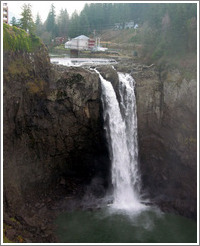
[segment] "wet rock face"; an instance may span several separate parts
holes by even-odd
[[[55,144],[47,151],[56,157],[58,163],[60,162],[59,167],[64,173],[66,177],[75,175],[88,181],[98,172],[101,173],[104,168],[102,165],[103,160],[103,152],[105,151],[102,136],[102,124],[100,114],[100,95],[99,78],[97,74],[81,68],[77,69],[78,68],[66,68],[56,79],[56,85],[54,89],[51,89],[47,97],[47,108],[50,115],[54,116],[53,127],[56,132],[56,146]],[[57,149],[59,149],[60,156],[57,156]],[[106,175],[104,172],[100,175]],[[49,142],[47,139],[45,142]],[[63,157],[65,161],[63,163]]]
[[[111,82],[114,89],[117,97],[119,102],[120,99],[119,90],[118,86],[119,88],[119,80],[117,72],[118,71],[114,69],[113,66],[107,65],[109,66],[101,66],[97,67],[97,69],[100,73],[104,79]]]
[[[116,70],[109,66],[96,68],[105,79],[111,81],[116,92],[118,95],[118,80],[117,71],[126,72],[131,73],[136,82],[136,86],[135,90],[137,103],[138,127],[139,157],[143,186],[143,190],[147,192],[152,200],[154,200],[164,211],[174,211],[186,216],[196,218],[196,195],[197,179],[196,164],[197,164],[196,153],[196,79],[187,80],[175,69],[159,71],[153,64],[149,66],[131,63],[131,61],[125,61],[124,63],[116,65]]]
[[[117,91],[118,87],[118,77],[117,72],[114,68],[113,70],[113,67],[109,65],[107,66],[101,66],[97,67],[97,70],[100,72],[104,79],[105,79],[111,82],[115,90]]]
[[[32,199],[42,193],[48,194],[48,190],[59,182],[61,175],[66,181],[71,177],[83,179],[85,183],[89,183],[94,176],[100,177],[104,177],[104,186],[107,186],[108,168],[108,160],[107,151],[104,142],[102,130],[100,96],[99,78],[97,74],[80,68],[53,68],[47,60],[46,52],[40,52],[40,56],[34,55],[34,57],[27,54],[18,54],[9,59],[5,59],[4,66],[4,198],[5,206],[16,211],[21,209],[25,200]]]
[[[153,67],[144,71],[133,73],[136,83],[137,110],[138,114],[138,130],[140,163],[143,183],[143,187],[160,205],[166,209],[172,209],[184,215],[191,217],[196,218],[196,198],[197,176],[196,168],[197,163],[196,154],[196,91],[196,79],[187,80],[182,76],[178,70],[158,71]]]

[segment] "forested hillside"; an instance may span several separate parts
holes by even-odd
[[[197,3],[90,3],[85,5],[84,9],[79,14],[75,11],[70,18],[67,9],[61,9],[60,13],[56,16],[56,10],[53,4],[52,5],[46,20],[43,24],[39,15],[38,15],[35,22],[35,33],[42,39],[45,44],[53,46],[52,41],[57,37],[63,37],[65,41],[82,34],[93,37],[95,35],[101,36],[102,32],[106,30],[114,30],[116,23],[121,23],[123,27],[125,22],[132,21],[139,26],[137,34],[136,36],[134,31],[132,37],[129,41],[134,44],[141,44],[143,48],[143,54],[150,56],[153,60],[158,59],[163,56],[167,56],[177,54],[181,54],[189,52],[196,52],[197,46]],[[14,21],[13,25],[18,25],[23,27],[22,23]],[[29,4],[29,11],[31,6]],[[33,29],[31,25],[31,30]]]

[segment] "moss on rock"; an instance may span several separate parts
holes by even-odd
[[[27,82],[26,86],[27,84],[28,92],[31,94],[38,94],[42,95],[44,93],[46,82],[43,80],[40,79],[36,79],[33,81],[32,81]]]
[[[32,52],[38,47],[42,44],[39,38],[33,34],[29,34],[27,33],[22,29],[18,28],[14,26],[9,26],[9,25],[4,23],[3,26],[3,47],[5,51],[21,51]]]

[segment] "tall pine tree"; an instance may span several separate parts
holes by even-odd
[[[47,18],[46,23],[46,28],[49,33],[51,33],[52,38],[56,37],[57,33],[56,21],[55,17],[56,17],[54,4],[52,4],[50,10],[50,11]]]
[[[20,25],[16,18],[13,16],[10,23],[13,27],[14,26],[19,27]]]
[[[41,18],[38,12],[37,14],[35,23],[36,29],[36,35],[38,36],[42,36],[40,35],[44,32],[44,28],[42,23]]]
[[[80,31],[79,27],[80,27],[79,17],[76,11],[74,11],[70,20],[69,32],[69,36],[72,38],[76,37],[76,36],[80,35]]]
[[[35,31],[35,25],[33,21],[31,8],[31,4],[24,4],[22,8],[22,12],[21,14],[22,18],[20,20],[20,27],[26,31],[27,32],[31,34],[33,34]]]
[[[69,17],[68,13],[66,9],[62,10],[64,9],[61,9],[60,13],[57,19],[57,25],[58,31],[58,35],[62,37],[66,37],[68,36],[69,22]]]

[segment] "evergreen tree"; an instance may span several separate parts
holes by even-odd
[[[40,37],[41,37],[41,36],[44,31],[44,27],[42,23],[41,18],[38,12],[37,14],[35,23],[36,29],[36,35]]]
[[[42,25],[41,17],[40,17],[39,13],[37,13],[36,20],[35,22],[36,26]]]
[[[106,23],[104,23],[104,17],[103,8],[103,4],[101,3],[96,3],[98,4],[93,4],[93,14],[94,18],[93,20],[94,26],[96,30],[100,30],[104,29],[104,28],[106,25]]]
[[[18,20],[14,17],[12,17],[10,24],[13,26],[19,27],[20,26],[19,21],[16,21]]]
[[[50,32],[44,31],[41,35],[40,37],[44,43],[44,44],[49,45],[51,43],[52,39],[52,34]]]
[[[72,39],[73,38],[81,34],[79,27],[80,27],[79,17],[76,11],[74,11],[70,20],[69,31],[69,35]]]
[[[58,35],[62,37],[67,37],[68,35],[69,21],[69,17],[68,13],[66,9],[62,10],[64,9],[61,9],[60,13],[57,19]]]
[[[82,34],[87,35],[92,32],[91,31],[91,30],[89,22],[87,16],[83,11],[83,13],[81,12],[79,19],[80,27]]]
[[[35,31],[35,25],[33,21],[31,8],[31,4],[24,4],[22,8],[22,12],[21,14],[22,18],[20,20],[20,27],[26,31],[27,32],[31,34],[33,34]]]
[[[47,18],[46,23],[46,28],[47,32],[51,33],[52,38],[56,37],[57,33],[56,21],[55,19],[56,15],[55,12],[55,8],[53,4],[52,3],[50,10],[50,11]]]
[[[110,19],[111,21],[111,19],[112,3],[103,3],[103,7],[102,5],[103,11],[103,21],[105,27],[106,25],[106,28],[109,28],[111,23]]]

